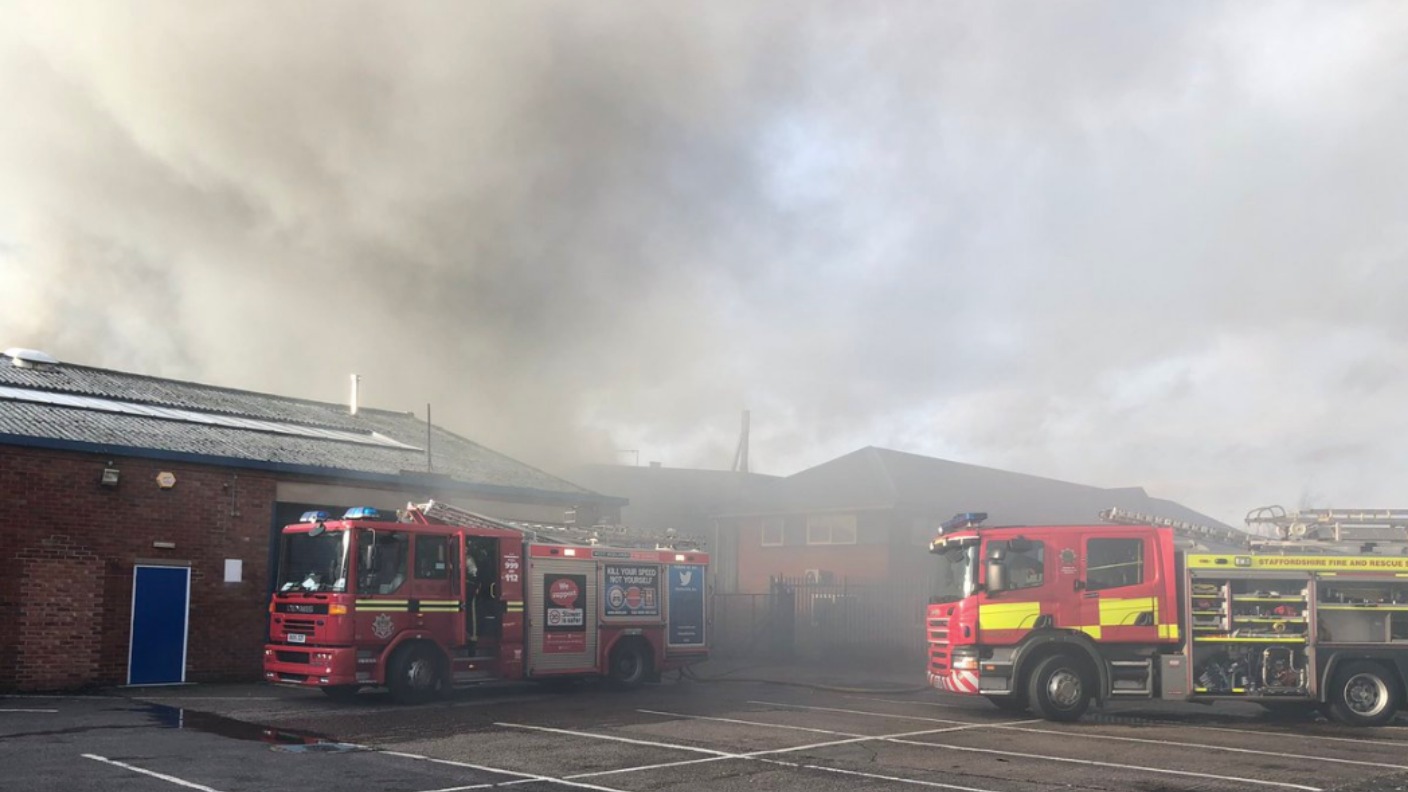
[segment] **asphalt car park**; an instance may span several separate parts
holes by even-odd
[[[892,790],[926,788],[985,792],[1041,790],[1267,790],[1394,789],[1408,786],[1408,731],[1401,722],[1380,728],[1351,729],[1321,720],[1279,720],[1248,704],[1205,706],[1142,702],[1111,706],[1070,725],[1001,712],[980,699],[875,686],[807,685],[801,672],[779,675],[779,683],[675,681],[625,692],[590,683],[565,691],[528,685],[470,690],[421,707],[395,706],[382,694],[365,692],[352,703],[336,703],[313,692],[254,685],[196,686],[117,691],[89,697],[0,697],[0,790],[208,790],[234,792],[275,789],[419,792],[504,788],[535,790]]]

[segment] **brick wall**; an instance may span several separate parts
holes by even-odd
[[[275,488],[273,477],[255,472],[118,457],[0,447],[0,502],[6,505],[0,521],[0,558],[9,561],[0,580],[0,689],[46,690],[126,682],[133,567],[138,560],[188,562],[193,572],[187,664],[187,680],[255,679],[259,675],[266,618],[267,564]],[[224,559],[242,559],[243,582],[224,583]],[[111,488],[100,486],[101,471],[110,464],[120,470],[120,484]],[[176,486],[162,490],[155,480],[161,470],[175,474]],[[175,543],[174,549],[154,547],[154,542]]]
[[[90,549],[66,535],[54,534],[24,548],[16,558],[21,599],[15,624],[17,642],[14,667],[17,688],[42,690],[80,687],[90,683],[99,673],[103,623],[102,612],[102,586],[104,565]]]

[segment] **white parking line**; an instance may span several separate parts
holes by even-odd
[[[56,713],[60,711],[56,709],[39,709],[17,708],[0,708],[0,712],[17,713]]]
[[[736,759],[758,761],[783,766],[900,782],[929,787],[957,790],[961,792],[996,792],[992,790],[943,783],[879,775],[766,758],[772,755],[854,743],[947,732],[977,727],[973,724],[942,729],[934,729],[879,736],[863,736],[787,748],[743,753],[728,753],[710,749],[585,732],[519,724],[497,723],[495,725],[581,737],[697,752],[710,754],[709,758],[572,775],[565,778],[574,779],[702,763],[727,759]],[[772,726],[776,724],[757,724]]]
[[[1356,738],[1327,736],[1286,731],[1270,731],[1255,729],[1243,729],[1227,727],[1201,726],[1188,726],[1173,723],[1165,724],[1155,722],[1159,725],[1166,725],[1171,728],[1180,728],[1260,735],[1282,738],[1294,738],[1326,741],[1349,742],[1359,744],[1371,744],[1397,747],[1401,748],[1408,747],[1408,741],[1390,740],[1379,740]]]
[[[1179,722],[1144,718],[1132,713],[1128,717],[1141,720],[1147,724],[1162,727],[1195,730],[1201,730],[1270,736],[1280,738],[1292,738],[1322,741],[1332,741],[1382,745],[1398,747],[1408,747],[1408,740],[1379,740],[1309,734],[1299,732],[1184,724]],[[870,701],[906,705],[918,705],[948,709],[958,708],[952,705],[926,701],[900,700],[884,698],[851,696],[851,700]],[[1380,728],[1387,731],[1408,731],[1408,728],[1401,726],[1385,726]],[[1117,711],[1111,715],[1121,716]]]
[[[1021,728],[1013,726],[995,726],[994,728],[1013,731],[1087,739],[1129,742],[1250,754],[1323,762],[1368,766],[1401,770],[1408,770],[1408,765],[1333,758],[1320,756],[1216,745],[1157,739],[1139,738],[1045,729]]]
[[[382,754],[453,766],[464,767],[486,772],[517,777],[520,781],[495,783],[465,787],[459,787],[454,789],[467,789],[484,788],[530,782],[548,782],[578,788],[594,790],[601,792],[626,792],[617,789],[535,774],[497,768],[403,752],[382,750]]]
[[[712,716],[703,716],[644,709],[638,709],[637,712],[647,714],[671,717],[748,725],[758,725],[754,722],[745,720]],[[778,724],[767,724],[775,728],[826,734],[836,736],[862,737],[866,735],[851,733],[807,727]]]
[[[1306,790],[1310,792],[1319,792],[1320,788],[1291,783],[1170,769],[1039,754],[1032,754],[938,743],[933,743],[895,738],[885,738],[887,741],[935,748],[942,748],[965,752],[982,753],[1076,764],[1124,769],[1161,774],[1206,778],[1250,784]],[[941,720],[917,716],[896,715],[885,713],[872,713],[864,711],[790,704],[779,702],[750,701],[750,703],[799,709],[837,712],[885,718],[896,718],[923,721],[936,721]],[[990,724],[996,727],[1013,728],[1007,724]],[[1305,757],[1312,760],[1318,757]]]
[[[952,745],[911,740],[894,739],[890,742],[901,743],[929,748],[941,748],[965,752],[981,753],[1075,764],[1133,770],[1143,772],[1230,781],[1247,784],[1305,790],[1309,792],[1322,792],[1322,788],[1305,785],[1251,778],[1185,771],[1072,758]]]
[[[898,719],[937,723],[961,724],[979,726],[1000,725],[1004,723],[1013,723],[1009,721],[989,723],[966,721],[920,716],[873,712],[841,708],[787,704],[789,703],[750,700],[746,703],[767,706],[782,707],[847,714],[862,715],[885,719]],[[1037,722],[1033,720],[1024,722]]]
[[[92,754],[82,754],[82,757],[112,765],[134,772],[152,777],[185,787],[206,792],[220,792],[213,788],[191,782],[172,776],[134,766],[123,762]]]

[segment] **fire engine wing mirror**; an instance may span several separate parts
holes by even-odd
[[[1006,547],[1002,544],[994,543],[987,548],[986,561],[986,589],[989,594],[994,594],[1007,589]]]
[[[1007,589],[1007,569],[1004,561],[989,558],[986,568],[986,589],[989,594],[995,594]]]

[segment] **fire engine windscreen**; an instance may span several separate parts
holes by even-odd
[[[347,585],[347,532],[330,530],[316,535],[309,533],[290,533],[282,535],[277,590],[281,593],[304,592],[344,592]]]
[[[931,602],[935,603],[956,601],[974,593],[976,586],[978,559],[978,544],[976,540],[970,543],[959,544],[951,543],[933,551],[939,560],[935,586],[931,594]]]

